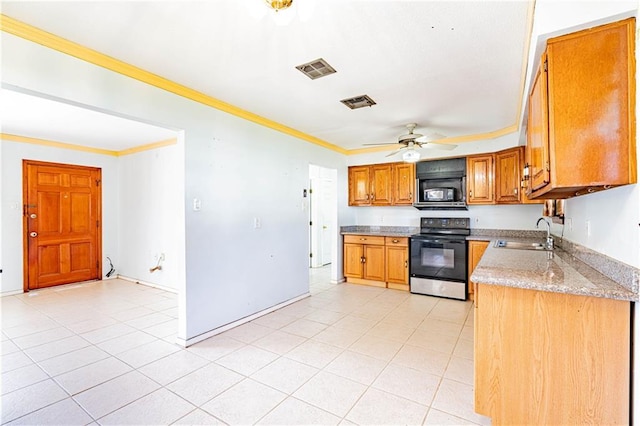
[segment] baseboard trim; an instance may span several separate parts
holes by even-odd
[[[287,306],[310,296],[311,294],[308,292],[301,295],[248,316],[201,334],[187,339],[183,339],[179,337],[176,340],[176,344],[185,348],[204,340],[243,324]]]
[[[25,292],[22,290],[11,290],[13,291],[8,291],[0,293],[0,297],[12,296],[13,295],[22,294]]]
[[[138,284],[144,285],[150,287],[156,288],[169,292],[176,294],[178,294],[178,290],[174,288],[169,287],[153,283],[147,282],[137,279],[121,275],[117,275],[117,278]]]

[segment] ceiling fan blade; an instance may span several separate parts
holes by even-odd
[[[407,147],[404,147],[400,148],[386,155],[385,157],[390,157],[397,154],[402,151],[402,150],[406,148]]]
[[[398,143],[396,142],[391,142],[389,143],[373,143],[361,144],[364,146],[379,146],[390,145],[394,145]]]
[[[421,148],[437,149],[444,150],[452,150],[454,149],[458,146],[454,144],[450,144],[431,142],[423,142],[421,143],[420,144]]]
[[[418,142],[422,143],[435,141],[443,139],[447,138],[445,137],[447,136],[435,132],[420,137],[416,139],[416,142]]]

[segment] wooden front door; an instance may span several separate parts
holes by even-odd
[[[24,285],[25,291],[52,286],[101,278],[101,170],[96,168],[23,160],[23,171],[25,276]]]

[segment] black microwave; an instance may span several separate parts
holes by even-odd
[[[427,202],[431,202],[454,201],[455,199],[455,188],[429,188],[424,190],[424,195],[423,200]]]

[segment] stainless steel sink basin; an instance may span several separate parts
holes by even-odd
[[[505,248],[525,250],[547,250],[547,249],[544,243],[534,242],[523,242],[503,240],[497,240],[494,245],[494,247],[499,248]]]

